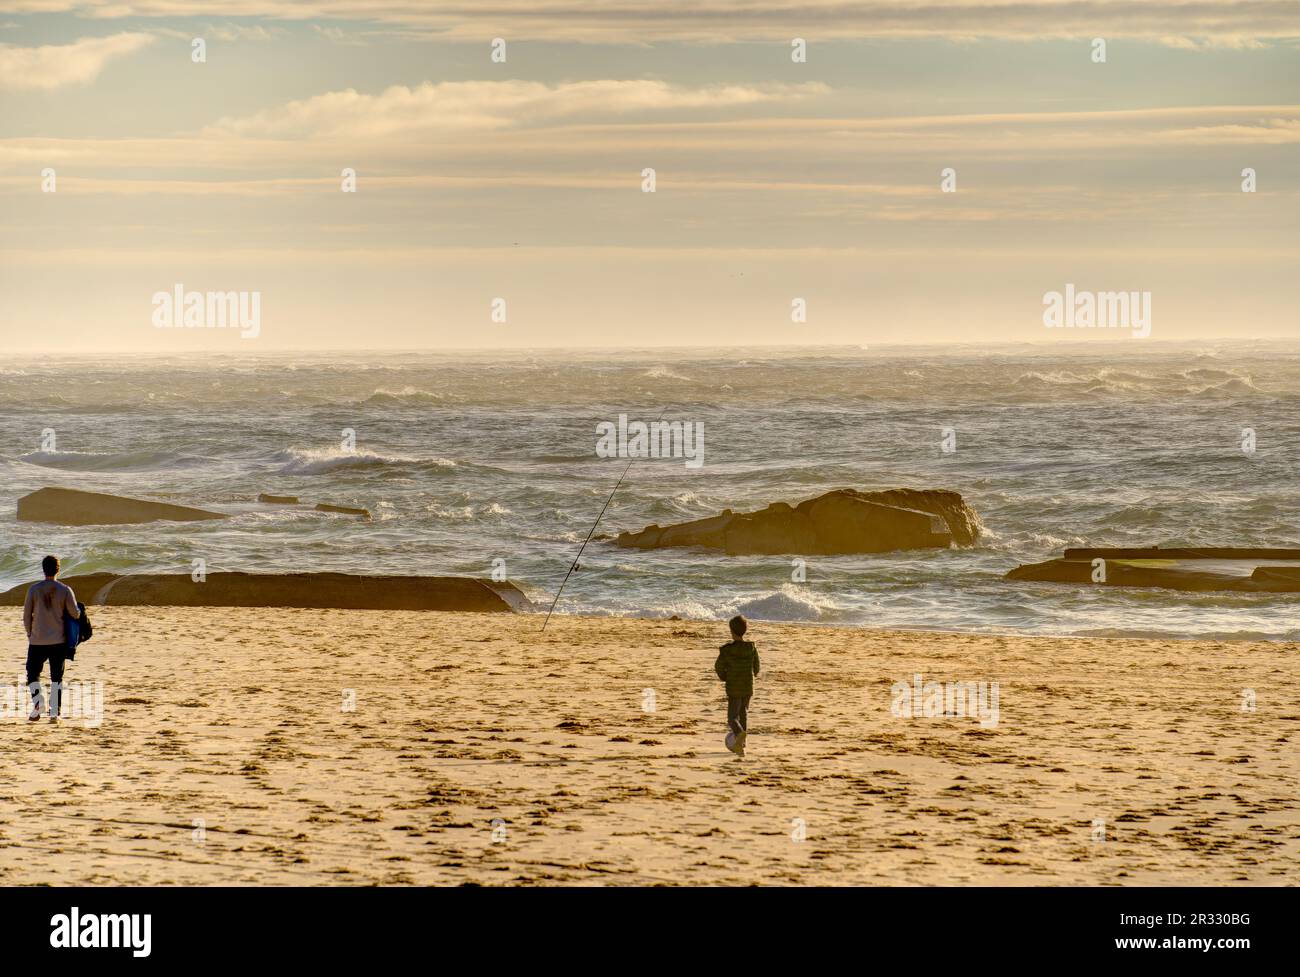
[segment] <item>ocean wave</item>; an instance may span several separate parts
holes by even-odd
[[[1021,374],[1013,380],[1013,386],[1045,387],[1049,388],[1065,386],[1081,386],[1097,380],[1096,376],[1089,377],[1080,375],[1067,371],[1050,371],[1045,373],[1038,371],[1030,371]]]
[[[178,452],[160,451],[96,452],[55,451],[51,452],[35,452],[20,456],[18,460],[35,466],[71,471],[99,472],[118,471],[125,472],[169,468],[186,468],[209,463],[210,459]]]
[[[716,607],[711,607],[700,601],[692,598],[683,599],[660,604],[652,608],[605,608],[579,611],[579,613],[595,613],[607,616],[630,616],[649,619],[660,619],[679,618],[687,620],[721,620],[723,616]]]
[[[692,597],[656,601],[653,606],[593,605],[581,602],[565,607],[568,613],[629,616],[650,619],[680,618],[685,620],[722,621],[740,613],[756,621],[793,622],[823,621],[838,609],[826,598],[787,585],[780,590],[763,595],[726,602],[711,603]]]
[[[527,459],[531,462],[542,464],[566,464],[591,462],[596,457],[594,451],[577,454],[551,454],[531,456]]]
[[[667,379],[693,383],[696,382],[691,378],[675,372],[664,366],[657,366],[643,372],[641,376],[645,378],[654,379]]]
[[[389,467],[447,468],[456,467],[456,461],[440,457],[423,458],[358,451],[351,452],[340,449],[290,449],[276,453],[272,460],[282,466],[278,474],[289,475],[306,475],[325,474],[344,469],[369,469]]]
[[[1199,367],[1160,373],[1131,369],[1101,368],[1095,371],[1046,370],[1022,372],[1010,382],[1013,395],[1041,396],[1056,399],[1081,395],[1090,399],[1101,397],[1181,397],[1258,396],[1264,394],[1249,374],[1227,369]]]
[[[1038,394],[1083,394],[1091,397],[1102,396],[1130,396],[1156,393],[1162,386],[1160,379],[1152,375],[1104,368],[1094,373],[1079,374],[1068,371],[1030,372],[1019,375],[1013,383],[1013,388]]]
[[[496,502],[484,504],[443,505],[438,503],[431,503],[425,507],[426,511],[441,520],[456,522],[469,522],[486,517],[500,517],[513,514],[513,510]]]
[[[755,620],[778,621],[818,621],[838,609],[832,601],[807,589],[786,585],[779,590],[762,596],[738,600],[727,612],[725,616],[740,614]]]
[[[1263,391],[1256,387],[1249,377],[1234,376],[1221,382],[1212,384],[1195,392],[1199,396],[1253,396],[1263,394]]]
[[[1065,548],[1087,546],[1088,540],[1082,535],[1061,535],[1045,532],[1019,532],[1000,534],[984,527],[981,532],[977,547],[1005,553],[1038,552],[1054,553]]]
[[[279,526],[290,526],[295,525],[316,526],[320,524],[321,514],[310,507],[297,507],[283,506],[264,511],[250,511],[233,514],[227,525],[232,528],[248,524],[255,526],[263,524]]]
[[[1137,370],[1125,370],[1105,368],[1098,372],[1098,378],[1104,380],[1112,380],[1124,383],[1140,383],[1161,380],[1159,376],[1148,372]]]
[[[644,499],[645,504],[645,518],[651,520],[676,519],[687,521],[717,515],[728,505],[713,503],[705,500],[692,491],[682,491],[670,497],[664,497],[650,491],[638,492],[635,487],[624,492],[623,501]]]
[[[678,493],[672,497],[672,502],[676,505],[684,510],[692,509],[694,508],[707,510],[711,507],[698,495],[693,491],[687,490]]]
[[[409,385],[399,390],[393,390],[382,388],[377,389],[361,403],[365,405],[395,405],[428,403],[440,405],[446,401],[446,395],[439,393],[416,388]]]

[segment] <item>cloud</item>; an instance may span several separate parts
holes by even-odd
[[[1218,35],[1206,37],[1192,37],[1180,35],[1172,35],[1158,38],[1160,43],[1173,48],[1192,51],[1223,50],[1257,50],[1266,49],[1268,45],[1257,38],[1239,35]]]
[[[602,3],[576,3],[571,0],[485,0],[456,4],[417,4],[404,0],[224,0],[223,15],[289,21],[341,21],[402,26],[422,30],[431,39],[483,40],[495,35],[511,38],[619,41],[633,43],[669,40],[701,41],[819,39],[870,37],[1021,38],[1106,36],[1150,39],[1188,38],[1192,44],[1245,42],[1251,39],[1300,37],[1300,3],[1295,0],[1006,0],[822,0],[814,5],[800,0],[615,0]],[[8,0],[12,12],[70,11],[96,18],[210,16],[210,0]]]
[[[267,28],[261,25],[209,24],[196,36],[210,37],[224,42],[245,41],[265,42],[272,40],[276,36],[286,33],[284,28],[278,27]]]
[[[326,26],[313,23],[312,27],[318,36],[334,43],[347,46],[365,46],[368,42],[365,36],[360,36],[335,26]]]
[[[662,190],[678,193],[909,198],[923,185],[928,193],[941,166],[982,167],[1003,161],[1043,163],[1038,171],[1086,185],[1086,171],[1098,162],[1123,171],[1129,160],[1168,162],[1169,181],[1185,193],[1204,182],[1179,164],[1191,152],[1230,175],[1270,150],[1300,146],[1300,105],[1181,106],[1103,111],[1014,112],[954,115],[823,117],[824,104],[815,101],[796,112],[775,92],[746,119],[707,110],[728,98],[753,98],[729,89],[681,89],[638,80],[595,85],[546,86],[520,82],[472,83],[478,94],[472,114],[448,121],[442,111],[459,97],[447,84],[389,89],[375,96],[336,91],[195,131],[166,136],[91,138],[20,136],[0,139],[0,194],[30,193],[34,173],[44,166],[58,167],[62,192],[230,197],[316,195],[337,186],[342,166],[359,166],[369,192],[383,191],[412,201],[494,189],[506,194],[531,190],[617,190],[638,183],[642,165],[656,165]],[[984,193],[994,185],[1021,186],[1024,178],[984,176]],[[1109,195],[1130,186],[1109,176],[1103,187]],[[646,106],[678,106],[678,113],[635,108]]]
[[[110,60],[137,52],[156,39],[152,34],[124,32],[109,36],[83,38],[69,44],[26,47],[0,44],[0,90],[48,90],[93,81]]]
[[[824,85],[727,85],[702,88],[686,88],[652,80],[594,80],[553,85],[524,81],[427,82],[416,87],[393,86],[374,96],[349,89],[327,93],[244,117],[221,119],[203,134],[295,138],[373,138],[418,131],[493,130],[541,125],[575,119],[631,115],[676,110],[721,109],[796,99],[829,91]]]

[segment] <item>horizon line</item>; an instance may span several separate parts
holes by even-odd
[[[1049,339],[970,342],[947,339],[870,343],[768,343],[627,345],[610,347],[597,345],[491,346],[402,346],[278,347],[254,349],[211,347],[207,346],[174,350],[138,349],[68,352],[62,348],[34,348],[9,352],[9,358],[42,357],[81,359],[89,357],[219,355],[257,356],[262,355],[345,354],[462,353],[502,354],[507,353],[623,353],[710,350],[765,350],[870,352],[874,350],[928,348],[943,346],[972,350],[1024,347],[1039,349],[1066,347],[1073,351],[1093,346],[1138,348],[1133,343],[1153,343],[1166,347],[1211,344],[1300,344],[1300,336],[1213,336],[1189,338],[1136,340],[1130,336],[1076,338],[1058,335]]]

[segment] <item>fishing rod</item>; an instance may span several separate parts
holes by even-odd
[[[580,558],[616,493],[629,472],[637,457],[632,457],[610,494],[587,535],[559,588],[545,619],[541,630],[544,632],[566,584],[571,575],[578,566]],[[655,422],[660,421],[668,409],[666,405],[661,411]]]

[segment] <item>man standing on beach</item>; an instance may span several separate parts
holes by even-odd
[[[45,662],[49,660],[51,679],[50,720],[55,723],[59,718],[61,706],[61,686],[68,647],[64,624],[65,614],[76,620],[80,615],[75,595],[71,588],[56,580],[61,566],[57,557],[47,555],[41,563],[45,579],[29,588],[24,605],[23,620],[29,643],[26,670],[28,686],[33,702],[33,710],[29,717],[30,722],[39,720],[43,709],[43,691],[40,679]]]
[[[741,614],[730,619],[729,626],[733,641],[721,647],[715,663],[715,672],[720,680],[725,681],[728,700],[728,725],[732,734],[728,739],[728,748],[743,757],[747,733],[748,708],[753,694],[753,677],[759,674],[760,664],[759,657],[754,644],[743,639],[748,627],[746,619]]]

